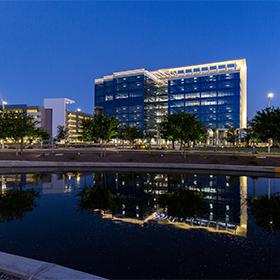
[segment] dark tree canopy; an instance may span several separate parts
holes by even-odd
[[[266,141],[270,138],[277,142],[280,140],[280,108],[278,107],[279,108],[269,107],[271,108],[267,108],[260,110],[262,111],[257,111],[256,115],[253,118],[249,123],[251,127],[253,134],[254,137],[261,140],[262,141]]]
[[[180,189],[175,191],[164,194],[160,197],[160,206],[167,209],[167,214],[174,217],[183,218],[193,218],[197,216],[200,212],[204,210],[207,204],[205,202],[203,198],[204,197],[203,193],[197,191],[187,190],[182,190]]]
[[[20,111],[20,112],[12,110],[13,111],[4,111],[6,112],[1,111],[0,116],[0,137],[3,139],[8,138],[13,139],[15,144],[16,149],[16,153],[18,156],[18,144],[20,140],[21,142],[21,154],[23,150],[23,141],[24,137],[32,136],[33,135],[35,130],[36,130],[36,124],[39,122],[34,121],[32,116],[28,116],[26,112],[24,111]]]
[[[256,224],[267,232],[267,234],[270,234],[274,232],[280,232],[280,198],[278,194],[274,195],[269,198],[266,194],[266,196],[252,196],[248,198],[249,211],[249,215],[253,217],[256,221]]]
[[[57,131],[56,140],[60,142],[61,141],[67,141],[69,132],[69,129],[64,127],[65,126],[58,125],[57,127]]]
[[[165,116],[164,120],[160,126],[160,131],[163,138],[170,140],[180,140],[184,142],[193,141],[202,141],[207,132],[205,126],[198,120],[196,115],[190,114],[181,110],[177,113],[173,113]]]
[[[78,203],[78,210],[89,214],[100,210],[105,211],[109,210],[114,213],[117,210],[118,206],[118,197],[114,194],[108,189],[104,187],[92,187],[88,186],[90,187],[84,187],[84,189],[78,194],[76,195],[80,197],[80,199]]]
[[[131,143],[135,141],[137,139],[142,139],[144,135],[143,134],[142,130],[141,130],[136,127],[132,127],[125,125],[125,126],[121,128],[121,130],[120,134],[121,134],[123,139],[126,140],[127,140]]]
[[[27,212],[31,212],[37,205],[36,201],[35,203],[35,198],[40,198],[39,192],[33,189],[29,190],[25,190],[25,191],[15,189],[17,190],[13,190],[5,192],[0,194],[0,223],[3,222],[9,222],[15,220],[22,220]]]
[[[109,140],[116,135],[117,135],[118,131],[119,124],[119,120],[117,119],[113,116],[109,118],[107,115],[97,114],[99,115],[95,115],[92,119],[86,119],[82,121],[82,127],[83,131],[81,136],[80,139],[84,141],[94,141],[101,142],[101,157],[103,154],[103,142],[105,142],[105,146],[108,140]]]
[[[186,143],[198,141],[203,141],[205,138],[207,132],[206,128],[203,123],[200,122],[195,114],[194,115],[187,113],[182,110],[177,113],[173,113],[165,116],[164,121],[160,125],[160,132],[162,137],[168,140],[174,141],[179,140],[185,148]],[[185,158],[185,152],[184,155]]]
[[[233,143],[231,144],[235,145],[239,137],[239,133],[237,129],[237,127],[233,126],[228,126],[227,134],[227,138],[226,138],[228,142]]]

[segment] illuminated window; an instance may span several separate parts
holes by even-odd
[[[105,97],[105,101],[112,101],[113,99],[113,95],[106,95]]]
[[[190,99],[199,98],[200,96],[200,94],[198,93],[187,93],[189,94],[185,94],[185,99]]]
[[[27,109],[27,113],[35,113],[39,111],[36,109]]]
[[[116,99],[121,99],[128,98],[128,93],[126,92],[124,93],[117,93],[116,95]]]
[[[185,106],[199,106],[200,104],[200,102],[198,101],[187,101],[186,103],[185,101]]]

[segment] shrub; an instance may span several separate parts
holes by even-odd
[[[136,160],[135,157],[131,157],[129,160],[130,162],[134,162]]]
[[[258,160],[254,158],[255,159],[251,159],[250,162],[251,164],[258,165],[259,163],[259,161]]]
[[[25,149],[33,149],[33,146],[26,146]]]
[[[233,157],[231,158],[235,159],[239,159],[240,157],[240,156],[235,154],[231,156]]]
[[[214,158],[213,163],[221,163],[221,160],[219,159],[215,159]]]
[[[76,155],[72,157],[72,160],[77,160],[78,159],[78,155]]]
[[[200,157],[205,158],[207,158],[207,155],[203,154],[200,154]]]
[[[161,148],[157,148],[157,150],[165,150],[165,148],[163,147],[159,147]]]
[[[9,146],[8,149],[15,149],[15,147],[13,146]]]

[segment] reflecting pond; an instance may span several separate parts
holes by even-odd
[[[101,172],[91,173],[69,172],[67,173],[10,174],[0,175],[0,251],[6,252],[61,265],[111,279],[140,279],[233,278],[279,278],[280,272],[279,256],[280,242],[280,179],[222,175],[179,173],[125,173]]]

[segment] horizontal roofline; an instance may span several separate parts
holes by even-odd
[[[145,74],[155,80],[163,80],[180,77],[197,75],[201,75],[209,73],[218,73],[222,72],[235,71],[247,68],[246,63],[246,59],[240,59],[224,61],[209,63],[195,65],[187,66],[172,68],[167,68],[159,69],[154,71],[150,71],[143,69],[138,69],[126,71],[116,72],[109,76],[104,76],[103,78],[95,79],[95,84],[99,84],[109,80],[113,80],[113,78],[118,77],[128,76],[141,73]]]

